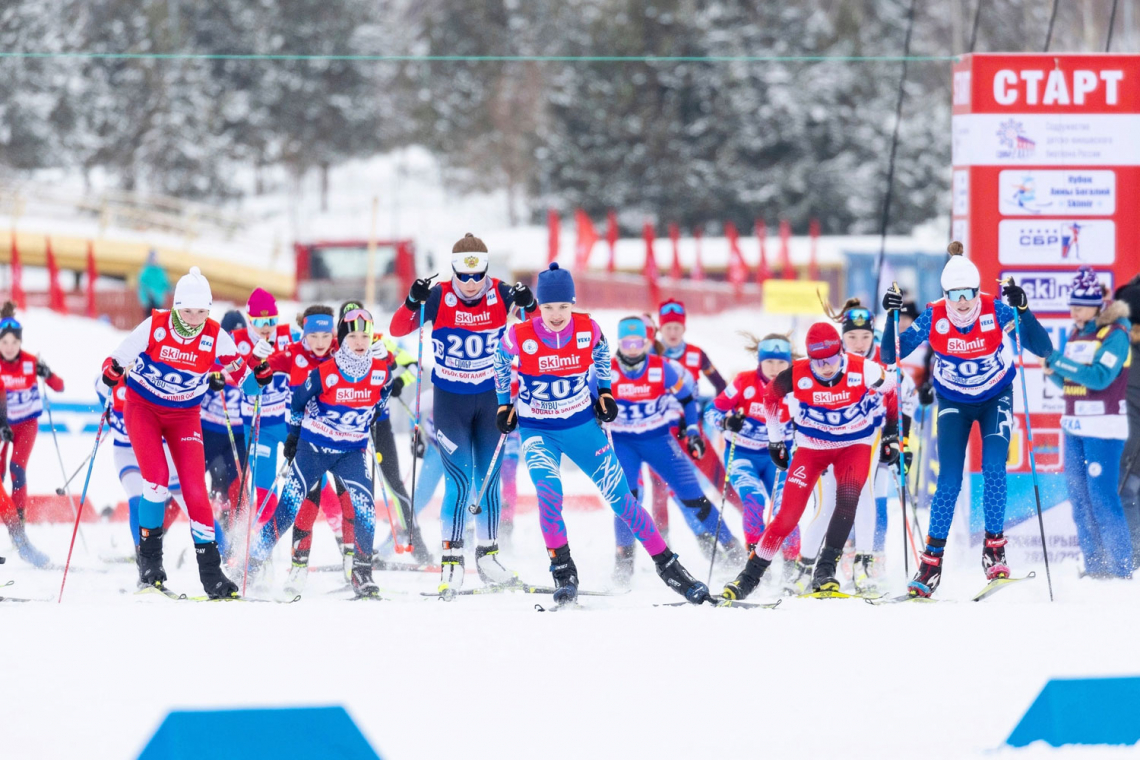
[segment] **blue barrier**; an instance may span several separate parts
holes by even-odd
[[[1086,679],[1050,679],[1006,741],[1010,746],[1021,747],[1039,740],[1056,747],[1066,744],[1134,745],[1140,740],[1140,677],[1119,677]]]
[[[139,760],[278,760],[282,758],[322,758],[330,760],[381,760],[342,706],[296,708],[172,711],[168,714],[139,756]]]

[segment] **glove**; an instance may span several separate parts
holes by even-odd
[[[706,445],[697,427],[694,425],[686,429],[686,445],[688,452],[692,458],[699,459],[703,457],[706,451]]]
[[[426,443],[423,435],[420,431],[413,429],[411,444],[412,452],[414,457],[422,459],[425,455],[426,451]]]
[[[902,456],[906,471],[909,473],[911,470],[914,456],[914,452],[909,450],[904,451]]]
[[[252,352],[255,357],[259,359],[264,359],[273,353],[273,345],[264,339],[259,339],[252,349]]]
[[[1027,295],[1023,289],[1015,284],[1011,278],[1003,287],[1002,292],[1005,297],[1009,305],[1014,307],[1020,311],[1024,311],[1028,309],[1028,302]]]
[[[612,422],[618,415],[618,407],[614,398],[608,389],[599,389],[599,395],[594,403],[594,410],[597,419],[604,423]]]
[[[112,389],[117,385],[124,375],[124,370],[113,357],[109,357],[104,363],[103,368],[103,383]]]
[[[41,378],[48,379],[52,374],[50,369],[43,360],[38,360],[36,367],[36,375]]]
[[[512,290],[513,298],[513,302],[517,305],[521,307],[527,312],[532,312],[537,306],[536,300],[530,288],[519,281]]]
[[[430,278],[422,278],[416,280],[410,288],[406,303],[411,309],[420,304],[426,302],[430,296],[431,284]]]
[[[268,385],[272,381],[274,373],[267,362],[263,361],[253,369],[253,374],[259,386],[264,387]]]
[[[786,445],[783,441],[779,442],[770,442],[768,448],[770,457],[778,469],[783,470],[787,470],[790,462]]]
[[[728,431],[736,433],[740,432],[743,427],[743,422],[744,416],[742,410],[735,410],[732,414],[726,415],[723,421],[723,428]]]
[[[219,392],[223,390],[225,386],[225,379],[222,373],[218,372],[210,373],[208,382],[210,390],[217,392]]]
[[[498,407],[496,418],[496,425],[500,432],[505,435],[511,433],[517,428],[518,422],[518,418],[515,409],[513,405],[502,405]]]
[[[935,397],[932,384],[930,381],[926,381],[918,388],[918,397],[920,405],[927,406],[933,404]]]
[[[399,398],[402,392],[402,390],[405,384],[402,380],[402,378],[398,378],[393,382],[390,394],[391,398]]]
[[[0,442],[6,443],[10,443],[14,441],[14,434],[10,425],[6,419],[0,421]]]
[[[287,437],[284,443],[283,448],[284,455],[286,460],[291,461],[295,458],[299,441],[299,432],[290,432]]]
[[[882,300],[882,305],[885,310],[890,311],[896,311],[901,310],[903,303],[903,298],[901,293],[892,287],[885,294]]]
[[[899,441],[897,435],[892,434],[884,437],[880,444],[880,461],[890,466],[898,464],[900,454]]]
[[[384,359],[388,357],[389,353],[387,347],[382,339],[373,341],[370,351],[372,359]]]

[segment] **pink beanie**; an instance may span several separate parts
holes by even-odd
[[[247,312],[249,316],[254,318],[277,316],[278,311],[275,299],[269,292],[259,287],[252,292],[247,303]]]

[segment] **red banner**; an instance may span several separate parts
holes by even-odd
[[[560,219],[558,213],[553,209],[548,209],[547,219],[548,229],[548,264],[553,262],[557,259],[559,254],[560,232]]]
[[[643,229],[643,235],[646,245],[646,257],[643,272],[648,288],[651,311],[655,309],[660,301],[659,274],[654,251],[654,225],[650,222],[645,222]]]
[[[98,276],[94,255],[93,242],[89,241],[87,249],[87,262],[86,313],[87,317],[93,319],[97,318],[96,292],[96,283]]]
[[[759,248],[759,257],[756,274],[756,283],[762,285],[765,280],[771,277],[771,272],[768,266],[766,245],[767,235],[767,230],[766,223],[761,219],[757,219],[754,226],[755,234],[758,240]]]
[[[679,248],[679,240],[680,234],[678,224],[669,222],[668,231],[672,246],[672,263],[670,273],[670,277],[674,280],[680,280],[683,275],[680,261]]]
[[[62,289],[59,283],[59,270],[56,262],[51,244],[50,237],[45,239],[45,247],[46,264],[49,277],[49,308],[61,314],[67,314],[68,310]]]
[[[705,274],[703,269],[702,254],[702,246],[703,228],[698,225],[693,231],[695,246],[695,256],[691,274],[691,280],[698,282],[705,280]]]
[[[581,209],[577,209],[575,213],[577,238],[575,252],[575,269],[580,271],[588,268],[589,258],[593,248],[598,239],[597,233],[588,215]]]
[[[607,213],[607,223],[606,238],[609,248],[609,257],[607,267],[607,272],[614,272],[616,264],[616,244],[618,239],[619,233],[616,215],[615,211],[611,209]]]
[[[781,245],[780,251],[781,265],[781,275],[783,279],[796,279],[796,274],[790,260],[790,241],[791,235],[790,224],[785,220],[781,220],[779,224],[779,230]]]
[[[738,231],[733,222],[727,222],[725,226],[725,234],[729,247],[728,271],[727,269],[728,281],[733,285],[735,297],[739,298],[742,294],[742,287],[747,278],[747,266],[742,254],[739,244],[739,236]]]
[[[15,230],[11,237],[11,261],[10,265],[12,282],[11,289],[12,300],[20,310],[27,308],[27,303],[26,294],[22,286],[22,268]]]

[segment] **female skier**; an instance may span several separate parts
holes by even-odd
[[[244,395],[233,379],[220,372],[210,374],[208,387],[201,406],[201,421],[206,468],[211,477],[211,497],[223,503],[223,525],[228,529],[239,501],[240,471],[244,467],[247,453],[241,414],[242,402]],[[245,323],[239,311],[233,310],[224,314],[221,323],[222,330],[231,334]],[[236,461],[234,455],[235,448],[237,453]]]
[[[621,466],[598,422],[610,423],[618,416],[618,405],[611,391],[611,366],[608,346],[596,322],[586,314],[571,312],[576,298],[572,275],[555,263],[539,274],[536,291],[541,316],[511,327],[503,337],[494,361],[495,386],[499,403],[495,422],[504,436],[518,427],[522,438],[522,452],[539,497],[540,525],[551,561],[557,604],[574,603],[578,588],[577,570],[569,549],[562,509],[561,456],[566,455],[591,477],[606,502],[653,557],[659,578],[694,605],[710,600],[707,587],[693,578],[665,543],[649,515],[630,491]],[[518,355],[519,396],[516,405],[511,402],[511,362]],[[592,369],[596,378],[597,396],[593,399],[588,378]],[[440,407],[436,406],[435,422],[441,424]]]
[[[1126,403],[1127,368],[1131,367],[1129,306],[1122,300],[1105,305],[1105,293],[1092,267],[1082,266],[1074,279],[1068,300],[1074,324],[1063,350],[1052,353],[1044,371],[1051,381],[1062,387],[1066,408],[1063,416],[1065,476],[1087,575],[1096,578],[1131,578],[1133,546],[1117,488],[1124,445],[1129,433]]]
[[[205,485],[205,468],[199,408],[208,383],[207,375],[219,364],[241,381],[248,370],[230,336],[208,314],[213,301],[209,285],[196,266],[178,281],[171,311],[155,311],[130,334],[103,364],[103,382],[113,388],[126,375],[127,394],[124,415],[126,429],[136,454],[144,486],[139,508],[140,539],[139,558],[139,584],[162,588],[166,578],[162,563],[163,517],[169,492],[169,469],[162,443],[166,441],[184,492],[202,585],[211,598],[231,598],[237,596],[237,586],[222,573],[211,507]],[[272,351],[272,346],[261,339],[251,352],[257,384],[267,384],[273,375],[264,360]]]
[[[940,278],[945,297],[928,305],[914,324],[899,336],[902,359],[928,339],[934,356],[930,373],[939,407],[937,436],[940,466],[936,493],[932,501],[926,547],[920,558],[919,570],[907,589],[911,596],[929,597],[940,583],[944,550],[961,484],[968,437],[973,424],[978,422],[982,439],[983,502],[985,530],[982,564],[987,580],[1010,577],[1005,552],[1006,463],[1013,424],[1013,380],[1016,374],[1011,349],[1004,336],[1015,326],[1014,308],[1020,315],[1020,340],[1027,351],[1048,358],[1053,349],[1049,336],[1029,309],[1026,292],[1011,281],[1002,288],[1009,305],[981,291],[978,268],[963,255],[963,245],[955,240],[948,248],[950,256]],[[893,312],[903,307],[903,297],[897,289],[889,289],[882,301],[888,313],[881,346],[881,358],[887,365],[896,362]]]

